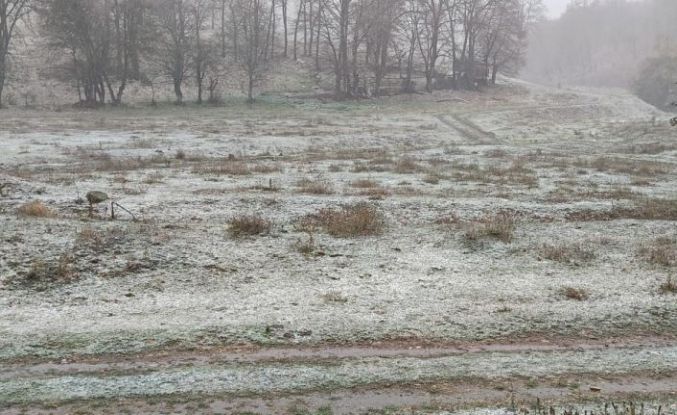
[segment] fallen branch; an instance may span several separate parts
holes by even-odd
[[[115,208],[116,206],[127,213],[131,216],[133,221],[137,220],[134,214],[130,211],[118,203],[113,201],[111,201],[111,219],[115,221]]]

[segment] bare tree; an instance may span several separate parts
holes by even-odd
[[[436,74],[436,66],[441,53],[442,45],[442,31],[445,21],[445,13],[449,0],[421,0],[422,3],[420,9],[421,19],[414,22],[419,25],[418,30],[417,41],[419,48],[425,67],[426,90],[431,93],[433,89],[433,81]]]
[[[48,47],[62,56],[60,61],[77,80],[78,95],[83,103],[90,106],[105,103],[107,95],[113,105],[121,104],[128,81],[134,77],[135,61],[138,57],[141,43],[146,36],[142,22],[146,4],[141,0],[52,0],[42,11],[42,20],[43,32],[49,39]]]
[[[207,21],[209,9],[206,0],[194,0],[192,6],[194,33],[194,42],[195,46],[193,64],[194,62],[194,72],[197,89],[197,103],[202,105],[203,99],[204,82],[207,72],[211,52],[205,43],[207,42],[203,37],[202,32]]]
[[[483,60],[486,70],[490,72],[490,81],[495,84],[498,73],[515,74],[523,65],[525,61],[524,57],[527,47],[527,37],[530,30],[542,13],[541,0],[511,0],[495,4],[492,8],[487,26],[481,35],[483,40]]]
[[[31,0],[0,0],[0,109],[4,105],[2,100],[5,83],[7,79],[9,62],[10,49],[20,21],[30,12],[31,6]]]
[[[328,49],[327,54],[333,63],[333,69],[335,81],[334,92],[337,99],[346,97],[352,95],[351,80],[351,73],[350,69],[351,63],[349,60],[350,40],[349,34],[351,26],[351,6],[352,0],[327,0],[323,9],[321,22],[317,23],[322,25],[324,36],[324,41]]]
[[[263,0],[241,0],[238,2],[240,13],[240,17],[238,26],[238,30],[241,40],[241,50],[239,56],[239,62],[246,75],[247,81],[247,95],[249,104],[254,102],[254,89],[261,79],[265,69],[267,61],[266,38],[265,38],[270,22],[267,16],[268,7]]]
[[[191,53],[193,43],[191,37],[195,29],[195,20],[190,8],[189,0],[157,0],[154,5],[159,24],[158,46],[156,50],[156,58],[160,60],[166,74],[172,81],[177,104],[181,104],[183,100],[182,86],[189,73]]]
[[[283,39],[284,45],[283,56],[286,58],[288,55],[288,0],[280,0],[282,14],[283,32]]]
[[[298,1],[299,5],[295,22],[293,38],[293,59],[297,61],[297,47],[298,37],[299,25],[301,21],[301,17],[303,12],[304,2],[303,0]]]
[[[377,96],[380,93],[382,80],[386,74],[389,57],[389,49],[391,45],[394,32],[403,13],[403,1],[397,0],[371,0],[369,4],[369,9],[364,22],[366,33],[369,53],[366,57],[374,75],[374,92]]]

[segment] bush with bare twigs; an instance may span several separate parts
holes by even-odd
[[[591,246],[587,246],[583,243],[575,243],[571,244],[560,243],[556,244],[544,244],[538,251],[539,255],[543,258],[553,261],[573,265],[578,265],[593,260],[596,256],[594,251]]]
[[[302,193],[316,195],[326,195],[333,194],[334,190],[329,182],[321,180],[314,180],[305,178],[300,180],[297,184],[298,189]]]
[[[502,212],[497,214],[490,214],[465,222],[464,225],[465,230],[463,235],[466,242],[471,243],[476,243],[483,239],[489,238],[498,240],[507,244],[512,241],[516,225],[516,218],[514,214],[506,212]]]
[[[307,216],[302,219],[300,223],[300,229],[319,228],[323,229],[332,236],[345,238],[350,237],[371,236],[380,234],[384,231],[386,223],[382,214],[374,207],[367,204],[360,204],[345,206],[340,209],[322,209],[318,213]]]
[[[40,259],[33,262],[30,269],[28,271],[24,276],[24,283],[30,283],[63,282],[68,282],[76,279],[77,275],[73,267],[74,260],[73,256],[69,254],[63,254],[58,259],[46,261]]]
[[[38,217],[45,218],[54,217],[55,215],[43,202],[36,200],[27,203],[23,205],[18,208],[17,212],[19,216],[28,217]]]
[[[587,300],[589,298],[589,294],[587,290],[581,288],[569,287],[563,287],[560,291],[561,295],[570,300],[583,301]]]
[[[269,233],[272,227],[272,223],[268,220],[258,215],[240,215],[230,219],[228,222],[229,226],[228,231],[233,238],[237,238],[260,235]]]

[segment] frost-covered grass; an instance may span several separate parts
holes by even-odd
[[[289,343],[343,342],[406,337],[469,341],[541,334],[564,337],[583,333],[603,337],[637,332],[674,333],[677,309],[673,292],[662,288],[675,272],[673,253],[664,247],[643,248],[648,242],[675,234],[676,130],[648,124],[654,112],[629,96],[503,87],[480,94],[458,93],[393,97],[375,101],[337,103],[266,101],[251,108],[235,103],[221,108],[125,108],[96,111],[41,112],[10,110],[0,120],[0,183],[8,183],[0,200],[0,358],[34,355],[58,357],[72,353],[137,351],[169,344],[219,344],[232,342]],[[113,225],[102,205],[91,219],[83,195],[92,190],[104,191],[133,214],[137,221],[120,209]],[[31,275],[52,274],[61,258],[68,258],[69,278],[36,278],[34,284],[20,284]],[[50,218],[16,215],[18,208],[34,201],[55,214]],[[586,292],[583,304],[562,295],[567,286]],[[341,301],[327,301],[326,293],[340,293]]]

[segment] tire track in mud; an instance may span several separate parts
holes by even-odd
[[[358,388],[376,391],[362,396],[347,394],[342,398],[349,408],[353,399],[368,403],[371,395],[374,404],[379,404],[378,393],[388,396],[388,388],[444,382],[469,386],[479,382],[478,400],[495,398],[486,386],[515,379],[565,377],[598,379],[596,373],[630,382],[635,380],[623,374],[648,372],[663,375],[652,380],[624,386],[611,382],[604,388],[622,393],[644,392],[666,393],[677,376],[677,344],[667,342],[609,345],[595,343],[450,346],[442,347],[369,347],[267,348],[158,354],[142,356],[119,356],[99,361],[78,361],[58,363],[22,363],[0,366],[0,408],[26,404],[46,402],[57,403],[75,400],[136,399],[155,396],[212,396],[227,395],[233,398],[297,395],[302,397],[322,392],[315,398],[320,401],[333,393]],[[425,404],[426,395],[416,392],[403,404],[418,403]]]
[[[531,105],[521,106],[511,106],[500,108],[482,109],[475,112],[468,111],[464,112],[447,114],[439,114],[435,116],[442,123],[458,133],[464,138],[469,141],[471,145],[502,145],[507,143],[493,133],[485,130],[471,120],[467,117],[474,114],[494,114],[510,112],[522,112],[526,111],[531,112],[562,110],[578,108],[589,108],[601,105],[597,103],[585,103],[583,104],[555,105],[547,105],[535,106]]]
[[[502,144],[494,134],[484,130],[468,119],[458,114],[451,114],[447,115],[437,115],[436,118],[445,125],[461,135],[461,137],[469,141],[471,145],[491,145]]]
[[[50,404],[33,404],[19,408],[0,408],[0,415],[38,414],[67,415],[78,413],[126,413],[143,414],[176,413],[250,414],[273,415],[295,413],[321,413],[319,408],[330,408],[333,415],[348,415],[382,413],[377,411],[390,409],[390,413],[408,413],[417,408],[433,408],[452,411],[462,407],[509,407],[513,404],[522,407],[531,407],[537,400],[549,406],[562,406],[587,400],[620,400],[631,394],[633,399],[655,400],[654,408],[664,402],[668,404],[674,395],[672,385],[677,383],[677,373],[665,374],[659,379],[647,373],[635,373],[631,380],[621,377],[607,377],[603,379],[592,377],[563,376],[555,380],[547,380],[536,385],[525,379],[485,382],[474,380],[467,382],[450,382],[440,381],[399,385],[377,385],[328,391],[312,391],[301,394],[273,394],[264,396],[192,395],[178,395],[148,398],[129,398],[77,401],[57,406]],[[570,385],[582,385],[577,389]],[[403,412],[392,412],[393,408]]]

